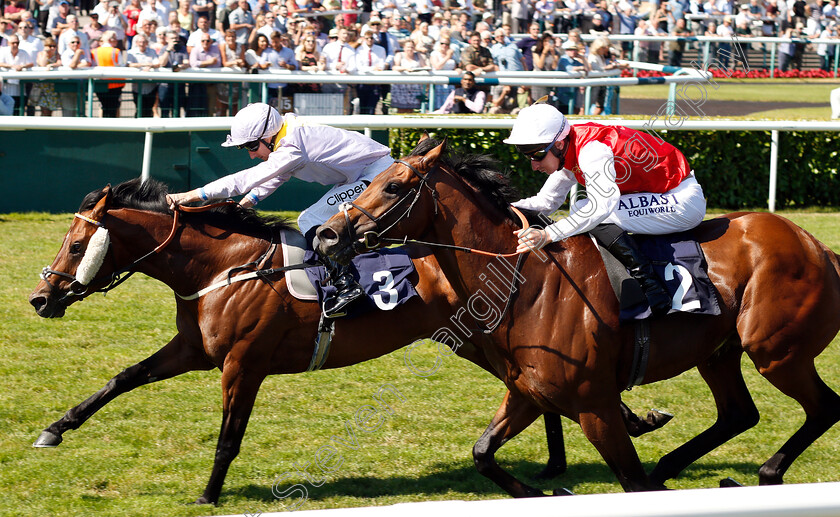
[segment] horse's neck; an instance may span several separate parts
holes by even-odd
[[[517,229],[511,220],[489,201],[465,185],[449,186],[439,188],[442,214],[436,217],[429,236],[430,241],[465,247],[500,254],[511,253],[517,248],[517,239],[514,233]],[[493,256],[438,249],[435,253],[442,270],[460,297],[469,296],[484,284],[479,276],[489,264],[500,259]]]
[[[437,249],[435,253],[442,271],[463,303],[480,290],[487,290],[490,281],[505,290],[512,278],[546,278],[550,275],[562,275],[557,284],[573,290],[580,289],[589,271],[588,264],[597,263],[601,259],[587,235],[579,235],[567,239],[546,249],[528,254],[521,272],[513,273],[517,259]],[[482,195],[465,186],[449,185],[439,188],[443,215],[435,218],[428,240],[502,254],[514,252],[519,243],[515,233],[519,227]],[[529,287],[519,286],[523,289],[530,289],[539,282],[530,282]]]
[[[265,251],[266,242],[262,240],[209,226],[197,227],[179,222],[172,240],[167,246],[138,263],[135,269],[166,284],[178,293],[191,293],[203,287],[232,267],[242,265],[252,260],[257,255],[256,248]],[[115,255],[116,268],[124,267],[153,250],[167,239],[173,227],[173,219],[170,215],[127,209],[110,212],[117,221],[107,224],[112,234],[112,241],[118,241],[119,245],[112,245]]]

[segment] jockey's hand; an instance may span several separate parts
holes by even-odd
[[[184,193],[174,193],[166,195],[166,201],[170,209],[174,211],[176,206],[193,202],[198,201],[201,199],[196,190]]]
[[[533,228],[529,228],[527,229],[519,230],[514,233],[518,240],[517,253],[528,251],[536,251],[542,248],[551,242],[547,231],[543,229]]]
[[[254,206],[254,204],[250,197],[246,196],[239,201],[240,206],[244,208],[249,208],[253,206]]]

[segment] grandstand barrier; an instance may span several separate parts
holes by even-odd
[[[263,70],[256,74],[245,73],[229,68],[186,69],[178,72],[163,68],[152,71],[146,71],[125,67],[97,67],[73,70],[60,67],[52,71],[45,68],[34,68],[23,71],[0,71],[0,78],[30,83],[41,81],[56,82],[74,82],[79,85],[78,90],[84,93],[87,116],[92,118],[96,85],[117,80],[138,83],[194,83],[198,82],[239,84],[244,92],[246,85],[258,83],[261,87],[258,98],[248,98],[250,102],[259,101],[268,102],[268,83],[320,84],[422,84],[427,86],[427,95],[432,106],[434,101],[434,85],[459,85],[461,73],[452,71],[423,70],[414,72],[398,72],[388,71],[353,74],[280,70]],[[591,88],[599,86],[622,86],[652,84],[675,84],[710,81],[711,76],[709,72],[687,68],[668,67],[666,73],[674,73],[670,76],[645,78],[635,77],[621,78],[619,70],[584,73],[550,72],[498,72],[482,74],[476,78],[477,84],[491,86],[496,85],[558,87],[586,87],[588,102]],[[26,101],[24,93],[19,114],[24,115]]]
[[[554,497],[469,501],[436,501],[396,504],[387,506],[262,513],[262,517],[276,517],[297,514],[301,517],[425,517],[433,515],[456,516],[508,517],[518,515],[534,517],[668,517],[835,517],[840,514],[840,501],[836,491],[840,490],[840,482],[743,487],[584,495]]]
[[[108,131],[145,133],[145,144],[141,174],[144,179],[150,177],[149,166],[154,133],[178,132],[227,131],[234,118],[226,117],[172,119],[143,118],[133,119],[95,119],[52,117],[0,117],[0,131],[20,130]],[[769,167],[768,207],[771,212],[776,210],[776,194],[779,133],[785,131],[816,131],[835,132],[840,131],[840,121],[753,121],[693,120],[679,117],[675,123],[670,117],[660,118],[655,116],[648,120],[602,119],[595,120],[575,119],[572,123],[596,122],[608,125],[620,125],[644,131],[683,130],[728,131],[771,131],[771,151]],[[432,130],[442,128],[503,130],[512,128],[515,119],[511,117],[495,118],[480,116],[409,116],[354,115],[350,116],[339,116],[305,117],[313,123],[363,131],[369,136],[371,131],[404,128],[424,128]]]

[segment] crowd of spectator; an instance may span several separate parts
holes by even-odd
[[[334,0],[179,0],[86,0],[6,0],[0,25],[0,70],[51,69],[81,69],[94,66],[125,66],[142,70],[226,67],[241,72],[279,69],[339,72],[349,74],[390,69],[396,71],[445,70],[461,72],[460,86],[435,85],[433,105],[427,107],[442,113],[511,113],[545,96],[567,114],[584,111],[581,89],[516,86],[476,87],[476,77],[488,72],[529,70],[583,72],[618,69],[617,58],[681,66],[687,40],[654,40],[613,44],[608,37],[613,34],[743,37],[762,35],[815,38],[837,38],[837,0],[747,0],[743,5],[730,0],[661,0],[657,3],[634,0]],[[239,83],[146,83],[105,82],[96,91],[104,117],[118,117],[124,89],[128,88],[140,116],[176,116],[175,104],[189,116],[221,115],[237,111],[245,93]],[[346,109],[363,113],[412,112],[429,102],[424,85],[268,84],[269,100],[283,109],[281,100],[295,93],[342,93]],[[7,80],[2,86],[3,98],[11,97],[15,111],[24,97],[26,113],[77,115],[80,98],[77,85],[65,82],[26,83],[24,96],[17,80]],[[807,41],[779,44],[780,68],[801,68]],[[615,87],[600,87],[592,94],[591,114],[610,113]],[[826,71],[833,64],[836,44],[812,44]],[[727,66],[732,44],[721,42],[711,46],[722,65]],[[598,37],[588,45],[580,38],[582,33]]]

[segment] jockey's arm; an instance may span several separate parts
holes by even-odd
[[[251,197],[250,202],[254,204],[268,195],[291,177],[293,172],[304,164],[305,160],[300,150],[291,146],[284,146],[271,153],[266,161],[260,163],[255,166],[224,177],[203,186],[204,192],[209,199],[216,199],[236,196],[248,192]],[[273,185],[265,195],[257,196],[251,196],[254,190],[263,185]]]
[[[566,169],[562,169],[555,172],[550,175],[538,193],[534,196],[517,201],[511,204],[516,208],[535,211],[545,213],[549,213],[558,209],[562,204],[571,189],[577,182],[572,172]]]
[[[291,177],[293,171],[303,165],[305,160],[297,148],[289,146],[284,146],[270,154],[267,160],[255,166],[224,177],[214,181],[198,189],[183,193],[167,194],[167,202],[172,210],[177,205],[213,199],[221,199],[236,196],[249,191],[249,198],[243,200],[243,206],[251,206],[272,192]],[[273,187],[266,194],[261,196],[257,195],[251,196],[255,188],[269,182]]]
[[[615,179],[614,156],[612,150],[602,142],[590,142],[581,149],[578,160],[587,187],[585,199],[577,200],[571,200],[570,215],[547,227],[548,238],[553,242],[589,231],[602,222],[617,208],[621,194]]]

